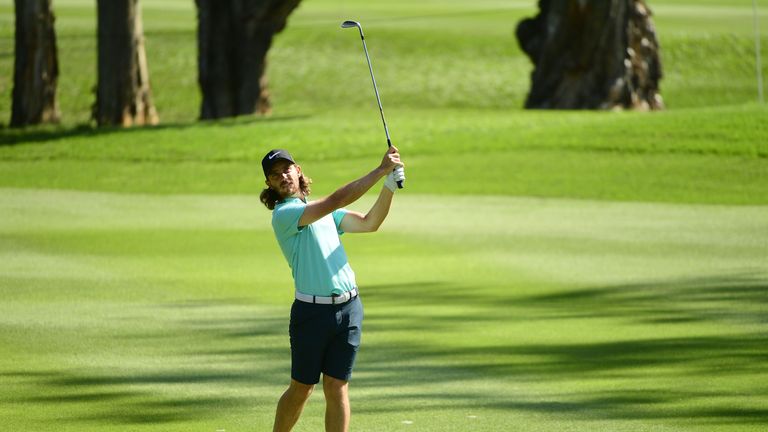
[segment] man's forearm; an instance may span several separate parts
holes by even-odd
[[[361,197],[384,176],[388,173],[386,169],[380,167],[375,169],[366,175],[358,179],[343,186],[330,195],[327,199],[335,203],[334,207],[339,208],[346,206],[356,201]]]
[[[372,207],[364,217],[365,223],[369,231],[376,231],[386,218],[389,212],[394,194],[387,187],[383,187],[376,201]]]

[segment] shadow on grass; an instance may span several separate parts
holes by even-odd
[[[516,382],[554,382],[571,379],[587,380],[637,378],[652,374],[654,379],[705,376],[723,376],[743,374],[758,374],[768,372],[768,333],[716,337],[698,336],[670,338],[653,338],[630,341],[591,343],[568,343],[516,344],[511,340],[509,346],[487,346],[425,349],[414,345],[391,344],[367,347],[367,358],[373,362],[360,366],[372,376],[360,380],[366,384],[380,386],[397,386],[402,377],[413,383],[445,382],[445,379],[454,380],[511,377]],[[574,339],[581,337],[574,331]],[[398,369],[395,364],[404,365]]]
[[[352,385],[366,395],[355,397],[355,412],[379,415],[420,411],[493,410],[500,416],[533,414],[566,420],[606,420],[664,422],[671,424],[751,425],[768,423],[768,386],[760,380],[768,373],[767,280],[755,274],[713,278],[603,287],[528,296],[498,289],[494,290],[437,283],[364,287],[362,296],[367,308],[366,328],[386,341],[363,344]],[[29,390],[2,398],[4,402],[43,406],[71,414],[65,419],[73,424],[136,425],[208,420],[252,408],[271,412],[289,378],[288,313],[267,313],[232,299],[233,305],[223,302],[161,305],[159,315],[172,316],[159,329],[118,335],[120,341],[135,347],[149,346],[132,359],[134,366],[117,364],[113,370],[4,371],[3,377]],[[641,329],[634,333],[604,331],[599,338],[586,337],[582,328],[571,327],[571,319]],[[572,335],[571,340],[527,333],[524,341],[509,337],[538,322]],[[499,335],[490,342],[476,342],[463,328],[478,323]],[[712,331],[721,324],[729,325],[728,332]]]
[[[645,323],[665,324],[722,321],[757,324],[768,324],[768,277],[758,274],[742,274],[710,278],[702,278],[604,287],[530,297],[514,301],[519,305],[538,309],[544,314],[542,319],[591,317],[618,318],[623,317]]]
[[[412,394],[407,397],[370,397],[363,407],[357,409],[358,413],[396,415],[423,410],[444,410],[448,412],[474,412],[491,409],[504,413],[525,413],[546,416],[548,420],[606,421],[604,430],[611,430],[611,421],[633,421],[638,430],[654,429],[647,421],[663,429],[659,422],[678,425],[682,423],[696,430],[694,425],[749,425],[748,430],[753,430],[751,425],[763,425],[768,417],[768,409],[761,408],[735,407],[726,408],[718,407],[707,408],[685,407],[680,404],[710,400],[719,400],[740,395],[701,391],[676,391],[664,388],[649,390],[624,389],[620,390],[604,390],[597,392],[564,393],[526,398],[521,396],[516,397],[496,398],[491,395],[471,394],[423,393]],[[407,403],[412,398],[421,399],[418,408],[409,407]],[[755,401],[768,397],[768,392],[763,391],[754,393]],[[567,430],[596,430],[591,426],[572,426]]]
[[[512,401],[492,404],[493,407],[500,409],[528,411],[543,414],[564,414],[586,419],[625,420],[661,420],[684,421],[696,424],[719,424],[723,425],[744,424],[764,424],[768,416],[768,409],[757,409],[746,407],[720,408],[722,407],[702,408],[681,407],[680,404],[696,400],[716,399],[731,396],[709,392],[675,392],[668,389],[639,392],[631,390],[616,392],[583,393],[576,395],[563,395],[561,401]],[[766,392],[754,394],[755,400],[768,396]]]
[[[356,386],[382,390],[379,396],[371,396],[364,403],[367,412],[411,412],[421,409],[495,409],[505,412],[544,414],[575,420],[602,419],[664,421],[698,424],[765,424],[768,420],[768,384],[759,384],[768,371],[768,279],[755,273],[717,277],[591,288],[538,295],[498,295],[499,289],[482,292],[483,287],[465,287],[446,284],[370,287],[368,298],[389,305],[402,313],[369,314],[368,325],[378,331],[410,331],[412,339],[363,347]],[[474,343],[463,327],[471,324],[475,328],[487,325],[490,333],[526,334],[523,342],[510,336],[506,343]],[[427,389],[449,384],[451,392],[440,391],[403,395],[397,388],[404,386]],[[620,337],[612,338],[610,330],[601,330],[597,338],[587,332],[606,323],[616,326]],[[546,327],[540,338],[524,333],[539,321]],[[503,383],[509,390],[484,391],[482,383]],[[550,338],[553,324],[564,336],[571,335],[572,342],[562,343],[563,337]],[[532,396],[526,388],[547,389]],[[434,312],[442,308],[448,311],[443,315]],[[596,320],[592,327],[582,322]],[[712,331],[721,326],[728,331]],[[753,390],[744,389],[754,382]],[[457,315],[457,307],[465,309]]]
[[[715,277],[675,280],[586,288],[579,288],[539,295],[523,295],[516,293],[514,288],[481,287],[444,283],[424,283],[408,285],[379,285],[364,287],[365,298],[381,303],[405,306],[452,306],[463,305],[488,309],[486,314],[472,317],[468,312],[465,319],[481,321],[498,320],[502,314],[505,321],[518,319],[533,320],[553,320],[588,318],[615,318],[642,323],[652,324],[699,323],[721,321],[745,324],[768,324],[768,276],[756,272]],[[521,308],[526,314],[510,314],[510,308]],[[430,315],[423,320],[428,328],[434,317]]]
[[[273,116],[265,117],[245,116],[228,119],[178,123],[164,123],[154,126],[123,128],[117,127],[99,127],[89,124],[83,124],[72,126],[42,126],[23,128],[0,128],[0,147],[24,144],[37,144],[74,137],[93,137],[106,136],[117,133],[127,134],[152,130],[183,130],[192,128],[215,127],[228,127],[264,123],[287,122],[309,118],[309,115],[293,115],[291,116]]]
[[[88,371],[63,370],[48,372],[49,378],[33,382],[34,395],[18,395],[2,398],[7,402],[21,405],[20,412],[27,410],[26,406],[32,406],[34,412],[55,411],[56,416],[45,421],[63,421],[75,424],[88,423],[111,424],[167,423],[216,418],[222,410],[241,409],[255,406],[261,400],[257,397],[230,396],[226,395],[216,397],[204,396],[206,386],[214,393],[223,393],[222,386],[258,386],[263,376],[259,373],[211,373],[205,370],[192,370],[174,373],[151,372],[144,374],[139,373],[125,376],[92,375]],[[275,394],[268,400],[273,403],[279,395]],[[198,391],[189,391],[194,387]]]
[[[3,371],[3,380],[21,390],[5,395],[0,400],[33,408],[35,412],[56,412],[55,420],[78,424],[124,425],[159,424],[209,420],[223,417],[232,412],[262,408],[272,413],[277,399],[289,380],[290,367],[287,331],[287,317],[265,314],[263,308],[251,308],[236,300],[213,302],[194,302],[162,305],[150,309],[152,315],[164,317],[147,329],[103,336],[113,340],[102,351],[107,359],[115,355],[106,348],[116,341],[126,352],[126,364],[113,360],[97,360],[95,367],[31,371]],[[126,320],[126,329],[131,329],[131,323]],[[260,393],[264,388],[275,389]]]

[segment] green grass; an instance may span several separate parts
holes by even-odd
[[[96,129],[87,124],[95,78],[94,1],[56,0],[62,125],[0,131],[0,416],[5,429],[44,431],[270,431],[275,405],[289,375],[287,324],[292,282],[270,228],[269,214],[255,197],[263,185],[258,162],[269,147],[288,147],[312,178],[315,197],[374,168],[385,147],[359,40],[337,28],[343,18],[363,21],[393,139],[406,158],[408,179],[380,233],[342,237],[363,292],[366,333],[352,385],[353,431],[759,431],[768,421],[768,326],[768,110],[756,103],[750,0],[653,0],[666,75],[661,88],[670,109],[659,113],[533,112],[521,110],[531,67],[512,37],[516,21],[535,12],[535,1],[304,1],[270,51],[270,84],[276,109],[273,116],[198,123],[194,3],[187,0],[143,1],[152,87],[163,125],[145,129]],[[0,0],[0,123],[10,119],[14,9],[10,0]],[[322,392],[317,391],[296,430],[322,431]],[[376,196],[373,192],[351,207],[365,212]]]
[[[289,21],[288,29],[277,36],[269,57],[270,87],[277,115],[332,110],[341,106],[368,108],[371,104],[370,83],[363,78],[368,71],[356,40],[337,26],[344,18],[355,17],[365,23],[371,52],[386,108],[391,110],[399,107],[515,109],[522,106],[529,85],[530,61],[519,51],[513,30],[518,21],[535,13],[535,1],[417,2],[348,2],[315,0],[303,3]],[[751,8],[750,0],[706,3],[670,0],[651,2],[656,13],[665,77],[660,87],[670,109],[754,102],[756,98]],[[194,2],[165,0],[161,2],[144,2],[143,11],[153,96],[163,123],[191,122],[198,117],[200,99],[197,80]],[[55,3],[60,52],[59,100],[65,126],[88,123],[96,79],[95,2],[64,0]],[[0,0],[0,75],[0,122],[9,122],[13,63],[13,10],[10,0]],[[768,46],[768,23],[764,10],[760,20],[764,29],[763,47]],[[768,61],[762,72],[768,75]]]
[[[765,387],[754,379],[765,371],[765,276],[766,208],[507,198],[438,197],[402,194],[381,234],[344,238],[363,290],[367,312],[365,345],[353,383],[354,423],[357,430],[400,430],[408,420],[418,430],[504,430],[513,422],[524,429],[627,430],[673,427],[678,430],[750,430],[766,420]],[[8,390],[2,397],[3,417],[13,428],[42,430],[111,430],[268,429],[276,399],[288,373],[286,327],[290,277],[271,235],[268,216],[254,197],[218,195],[159,196],[5,189],[0,190],[4,301],[0,307],[3,355],[0,364]],[[319,429],[322,401],[315,397],[297,431]],[[467,220],[481,216],[486,220],[469,230]]]
[[[515,112],[488,110],[396,110],[390,118],[395,142],[407,154],[410,192],[446,195],[470,193],[642,201],[741,204],[768,204],[766,108],[749,105],[728,108],[673,111],[656,114],[619,113]],[[135,130],[49,129],[9,132],[0,138],[0,184],[17,187],[97,190],[148,193],[253,193],[260,190],[259,160],[270,147],[290,148],[310,176],[317,178],[315,193],[330,193],[334,187],[366,172],[382,154],[382,135],[374,109],[358,112],[339,110],[315,115],[170,126]]]

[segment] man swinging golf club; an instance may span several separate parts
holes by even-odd
[[[403,166],[397,149],[391,145],[378,166],[367,174],[343,186],[328,196],[314,201],[308,201],[311,181],[286,150],[272,150],[261,160],[267,187],[262,191],[260,199],[272,212],[272,225],[279,245],[291,269],[295,287],[295,300],[291,308],[289,329],[292,361],[290,385],[280,399],[277,408],[273,431],[290,431],[298,420],[302,410],[321,374],[326,402],[325,431],[348,431],[350,416],[348,384],[361,338],[363,310],[355,277],[340,241],[340,234],[376,231],[388,214],[397,183],[405,179]],[[383,177],[387,177],[378,198],[366,215],[343,208],[355,202]]]

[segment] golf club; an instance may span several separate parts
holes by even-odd
[[[358,28],[360,34],[372,81],[377,101],[387,140],[387,144],[391,147],[392,145],[388,129],[384,115],[380,97],[377,87],[370,58],[368,53],[363,31],[361,24],[355,21],[347,20],[341,24],[341,28],[350,28],[354,27]],[[403,188],[403,181],[398,181],[397,184],[398,188]]]

